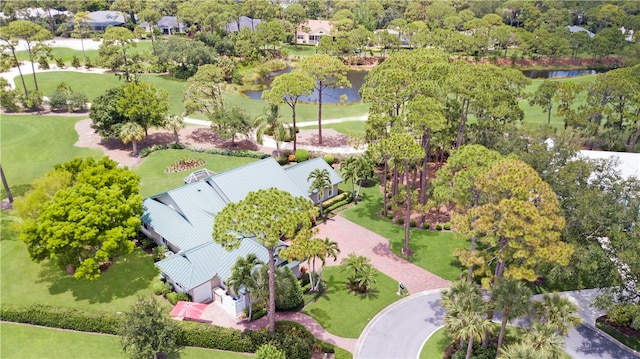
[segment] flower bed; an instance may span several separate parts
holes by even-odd
[[[199,167],[205,164],[207,162],[203,159],[188,158],[184,158],[179,160],[167,167],[164,171],[166,173],[172,173],[186,171]]]

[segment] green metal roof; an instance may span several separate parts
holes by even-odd
[[[317,158],[302,162],[287,168],[284,170],[291,180],[303,191],[309,196],[309,188],[312,181],[308,181],[308,177],[311,172],[316,169],[325,169],[329,172],[332,185],[334,185],[343,182],[342,177],[322,158]]]
[[[217,275],[223,280],[225,280],[230,277],[232,268],[238,258],[254,253],[258,259],[266,263],[268,260],[268,252],[264,247],[251,238],[247,238],[242,240],[239,248],[231,251],[227,251],[219,245],[215,243],[211,240],[196,247],[170,256],[154,264],[166,275],[182,286],[187,291],[192,289],[212,279]]]

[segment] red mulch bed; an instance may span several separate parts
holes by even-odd
[[[620,326],[613,323],[609,321],[606,316],[597,317],[596,322],[608,326],[616,331],[620,334],[629,338],[635,338],[640,340],[640,331],[632,328],[628,326]]]

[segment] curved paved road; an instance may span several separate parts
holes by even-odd
[[[354,358],[417,358],[424,342],[436,329],[443,325],[444,310],[439,304],[440,290],[433,290],[416,294],[392,304],[377,315],[367,326],[360,337],[357,344]],[[566,340],[566,351],[572,358],[588,359],[592,358],[607,359],[640,359],[640,353],[635,352],[613,341],[610,337],[594,327],[593,322],[602,313],[590,307],[590,303],[597,294],[597,290],[584,290],[580,291],[560,293],[577,303],[579,307],[579,314],[583,319],[584,325],[571,330]]]

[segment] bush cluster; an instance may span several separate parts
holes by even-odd
[[[323,209],[324,210],[326,210],[331,207],[340,202],[347,201],[348,204],[352,199],[352,196],[350,192],[343,192],[333,197],[328,199],[322,203]]]
[[[295,160],[298,162],[302,162],[307,161],[310,157],[309,151],[308,151],[305,149],[297,149],[295,152]]]
[[[634,323],[637,330],[640,325],[640,305],[638,304],[626,303],[628,304],[617,304],[612,307],[608,309],[606,313],[608,321],[616,325],[624,327],[627,326],[632,327]]]
[[[327,164],[332,165],[335,163],[335,159],[333,155],[331,154],[325,154],[323,157],[323,158]]]
[[[90,311],[68,308],[46,306],[44,305],[14,306],[2,305],[0,308],[0,317],[5,321],[24,323],[48,327],[67,329],[88,332],[93,332],[109,334],[117,334],[119,329],[121,317],[120,315],[113,313]]]
[[[174,305],[179,301],[190,301],[189,295],[187,293],[181,292],[175,292],[174,291],[167,293],[165,296],[169,302],[173,305]]]
[[[262,159],[270,157],[269,155],[257,151],[245,150],[236,150],[212,148],[204,148],[187,145],[173,143],[166,145],[155,145],[141,150],[139,156],[143,158],[154,152],[163,150],[174,149],[185,149],[192,152],[210,154],[228,156]]]
[[[424,222],[422,226],[424,230],[425,229],[429,229],[430,228],[430,224],[428,222]]]
[[[333,353],[335,349],[333,345],[321,341],[316,338],[304,327],[298,323],[282,322],[277,323],[276,332],[272,335],[265,329],[257,331],[247,330],[243,332],[230,328],[226,328],[208,324],[186,321],[178,321],[179,330],[177,341],[180,346],[190,346],[238,352],[254,353],[263,344],[269,343],[286,352],[286,358],[294,358],[307,359],[311,357],[312,351],[322,351],[326,353]],[[5,321],[14,322],[81,331],[117,335],[121,326],[123,314],[91,311],[40,305],[21,306],[1,305],[0,310],[0,317]],[[257,310],[266,313],[266,309]]]
[[[335,210],[352,202],[353,198],[351,193],[346,193],[346,196],[341,200],[334,203],[333,203],[325,208],[323,203],[323,209],[328,212],[334,211]]]

